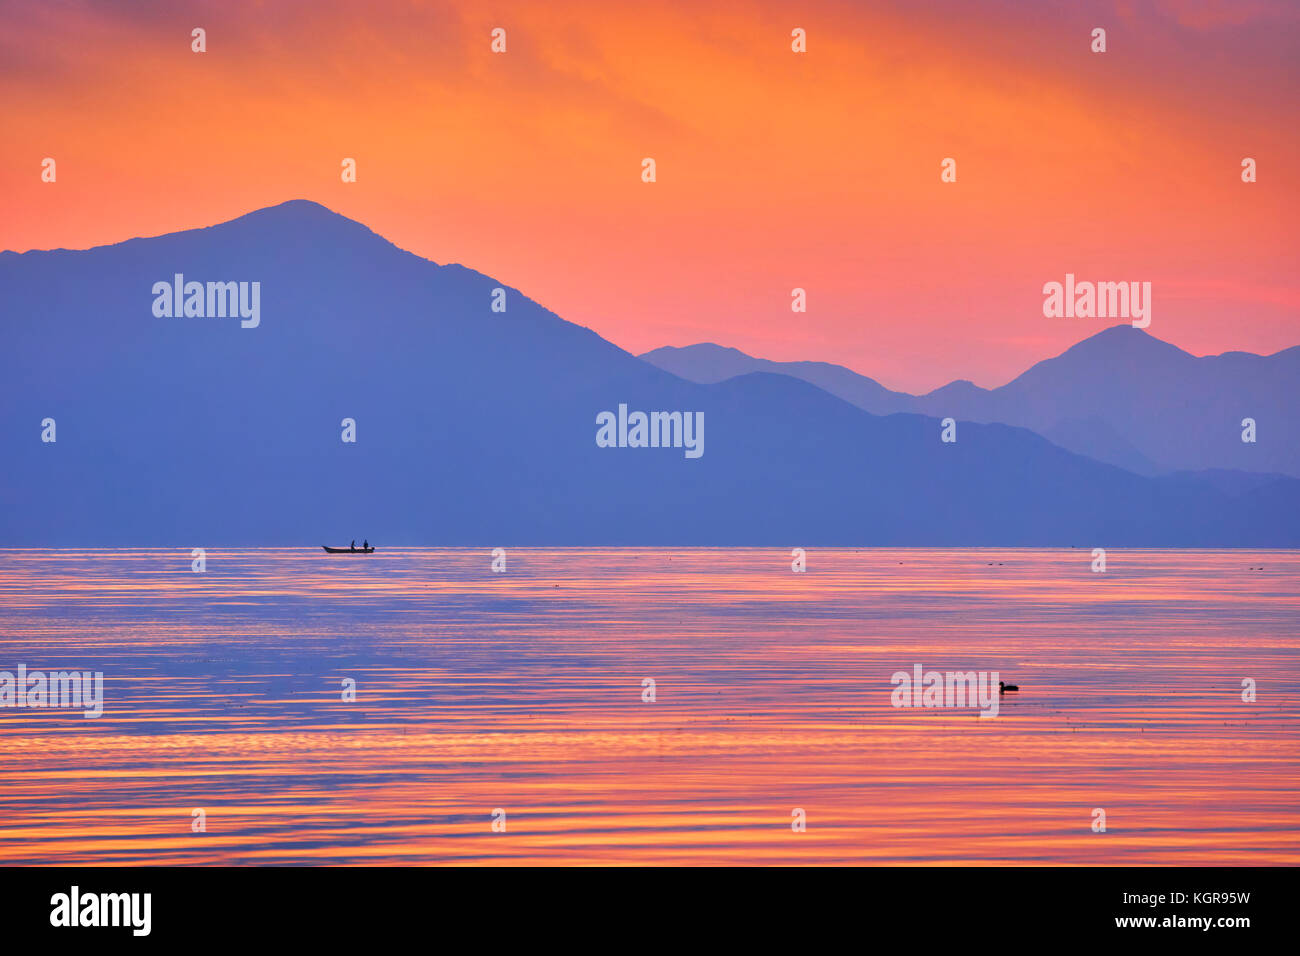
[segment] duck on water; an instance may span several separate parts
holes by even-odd
[[[334,548],[327,546],[322,546],[327,553],[334,554],[368,554],[373,553],[375,549],[368,544],[368,540],[364,540],[361,548],[357,547],[354,538],[350,547],[344,548]]]

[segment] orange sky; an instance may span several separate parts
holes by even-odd
[[[494,276],[631,351],[712,340],[770,358],[840,361],[895,388],[926,390],[958,377],[993,386],[1114,321],[1042,317],[1042,283],[1065,277],[1153,282],[1152,333],[1198,354],[1235,349],[1270,352],[1300,343],[1300,286],[1297,282],[1297,12],[1284,2],[1228,2],[638,3],[397,3],[0,3],[0,249],[82,247],[210,224],[292,198],[314,199],[439,262],[460,262]],[[1242,157],[1259,161],[1259,183],[1240,182]],[[1088,51],[1094,26],[1108,29],[1108,53]],[[358,183],[340,182],[341,158],[357,158]],[[808,313],[790,312],[790,289],[807,289]],[[509,52],[491,54],[489,32],[505,27]],[[942,158],[957,159],[958,183],[940,183]],[[191,53],[190,30],[207,29],[208,52]],[[790,30],[807,30],[808,53],[791,53]],[[43,157],[57,159],[58,182],[39,181]],[[658,183],[640,182],[644,156],[658,161]]]

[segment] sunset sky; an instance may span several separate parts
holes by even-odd
[[[493,276],[630,351],[711,340],[775,360],[818,359],[843,363],[894,388],[923,392],[958,377],[993,387],[1114,320],[1044,319],[1042,285],[1072,272],[1080,279],[1151,281],[1153,334],[1199,355],[1237,349],[1269,353],[1300,343],[1297,123],[1300,7],[1286,2],[1026,2],[578,3],[184,3],[156,2],[0,2],[0,249],[79,248],[212,224],[292,198],[314,199],[436,262],[459,262]],[[791,288],[807,289],[808,313],[791,313]],[[508,53],[490,52],[492,28],[506,28]],[[1258,183],[1241,182],[1242,158],[1258,160]],[[358,182],[340,182],[342,158],[357,159]],[[1092,28],[1106,28],[1108,52],[1090,52]],[[656,159],[658,182],[641,182],[641,158]],[[207,53],[191,53],[192,28],[207,30]],[[944,157],[957,160],[957,183],[939,181]],[[807,54],[790,51],[793,28],[807,30]],[[57,183],[41,182],[42,158],[57,160]]]

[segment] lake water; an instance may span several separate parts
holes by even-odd
[[[0,709],[0,863],[863,863],[1300,864],[1300,553],[1110,551],[1106,573],[1092,573],[1090,551],[810,549],[807,574],[792,574],[786,549],[510,549],[506,574],[491,573],[489,550],[384,549],[372,556],[332,556],[308,548],[208,551],[206,573],[193,574],[188,550],[0,551],[0,669],[103,671],[106,711],[96,720],[69,709]],[[917,665],[941,671],[995,670],[1020,687],[990,720],[969,709],[894,709],[890,675]],[[1257,682],[1257,701],[1242,701],[1243,678]],[[656,701],[642,702],[643,678],[655,680]],[[356,702],[342,700],[343,679],[356,680]],[[795,807],[806,813],[806,833],[790,828]],[[1106,832],[1092,831],[1095,808],[1106,811]],[[505,832],[492,831],[494,809],[505,810]],[[194,809],[204,810],[207,832],[193,831]]]

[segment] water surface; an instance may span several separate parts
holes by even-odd
[[[307,548],[207,552],[207,573],[192,574],[188,550],[0,551],[0,668],[103,670],[106,713],[94,721],[68,710],[0,709],[0,863],[869,863],[1292,864],[1300,862],[1300,553],[1111,551],[1105,574],[1091,573],[1089,551],[811,549],[806,574],[791,574],[789,553],[778,549],[510,549],[506,574],[492,574],[489,550],[383,549],[371,557],[332,556]],[[890,675],[918,663],[937,670],[994,670],[1023,689],[988,720],[970,710],[902,710],[890,706]],[[1258,700],[1241,701],[1242,678],[1256,680]],[[1093,809],[1105,809],[1107,832],[1092,832]],[[807,832],[791,831],[793,809],[805,810]],[[656,681],[656,702],[642,702],[643,678]],[[207,832],[192,831],[193,810],[205,811]],[[491,830],[494,809],[505,810],[506,832]],[[345,678],[356,681],[356,702],[341,699]]]

